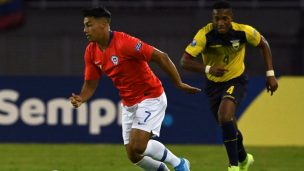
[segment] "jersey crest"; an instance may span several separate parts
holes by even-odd
[[[111,60],[114,65],[118,65],[119,59],[117,56],[113,55],[111,58]]]
[[[232,47],[236,50],[238,50],[240,46],[240,40],[231,40],[230,42],[232,43]]]

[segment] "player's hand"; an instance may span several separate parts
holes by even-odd
[[[221,77],[229,70],[224,68],[225,67],[219,66],[211,66],[209,72],[210,74],[215,76],[217,77]]]
[[[182,83],[178,85],[178,89],[179,88],[186,92],[190,94],[194,94],[201,91],[201,89],[194,87],[191,86],[187,84],[183,83]]]
[[[76,108],[78,108],[83,102],[82,98],[80,96],[73,93],[72,92],[72,96],[69,98],[72,105]]]
[[[268,92],[272,93],[270,94],[273,95],[273,93],[277,90],[278,86],[277,80],[276,80],[275,76],[269,76],[268,78],[267,76],[266,85],[267,92]]]

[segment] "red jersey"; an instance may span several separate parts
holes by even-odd
[[[101,51],[96,42],[90,42],[87,47],[85,53],[85,67],[84,80],[98,80],[104,72],[113,82],[115,86],[119,91],[123,104],[127,106],[131,106],[147,98],[152,98],[160,96],[163,92],[163,88],[160,81],[151,70],[148,64],[152,57],[153,47],[145,43],[140,40],[125,33],[113,31],[114,32],[110,32],[110,38],[108,46],[105,50]]]

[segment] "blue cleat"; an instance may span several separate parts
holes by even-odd
[[[187,159],[183,158],[180,158],[181,161],[179,165],[174,168],[175,171],[190,171],[190,163]]]

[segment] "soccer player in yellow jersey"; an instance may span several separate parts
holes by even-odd
[[[246,152],[242,142],[243,138],[241,133],[237,127],[235,114],[237,107],[247,91],[247,86],[248,82],[247,77],[244,73],[245,67],[244,63],[245,47],[247,43],[260,49],[264,58],[266,70],[266,90],[272,94],[278,89],[278,84],[275,77],[273,68],[271,51],[267,41],[257,30],[250,26],[233,22],[233,15],[231,5],[226,1],[219,1],[214,4],[212,14],[212,23],[210,23],[198,31],[193,40],[186,48],[181,60],[181,64],[184,69],[205,74],[207,78],[205,92],[208,97],[211,109],[222,131],[223,142],[225,145],[229,160],[229,164],[228,171],[247,171],[249,167],[253,162],[253,156]],[[203,64],[195,59],[202,56]]]

